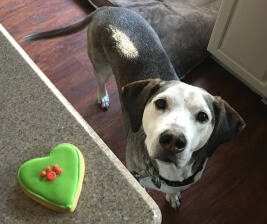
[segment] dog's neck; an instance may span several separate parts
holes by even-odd
[[[128,170],[133,173],[137,173],[141,174],[151,166],[152,166],[145,145],[146,134],[144,132],[142,128],[140,128],[138,132],[134,133],[133,133],[131,129],[128,130],[126,148],[127,146],[126,155],[126,161]]]

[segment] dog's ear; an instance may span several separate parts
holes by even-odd
[[[142,123],[142,119],[145,106],[147,102],[152,95],[156,91],[160,88],[160,84],[161,80],[159,79],[146,79],[148,80],[144,80],[138,81],[125,85],[122,89],[121,93],[122,103],[128,114],[130,119],[131,127],[133,132],[137,132],[140,128]]]
[[[235,137],[245,128],[245,123],[243,119],[241,117],[228,103],[219,97],[215,97],[215,100],[213,104],[214,111],[215,117],[215,126],[212,134],[210,138],[207,154],[210,157],[214,152],[218,146],[233,139]]]

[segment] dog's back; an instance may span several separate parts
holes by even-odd
[[[104,57],[108,56],[107,60],[111,66],[119,87],[123,86],[134,81],[152,78],[160,78],[164,80],[173,80],[178,79],[176,74],[157,35],[151,26],[138,14],[130,10],[122,8],[107,8],[95,14],[88,28],[88,48],[89,56],[94,65],[98,67],[99,58],[102,58],[101,62],[99,66],[103,66]],[[97,58],[93,57],[97,55],[94,53],[98,51]]]
[[[112,70],[116,78],[119,89],[126,84],[134,81],[152,78],[160,78],[164,80],[176,80],[178,78],[168,57],[156,33],[150,25],[138,14],[128,9],[117,7],[101,7],[89,15],[81,21],[70,26],[50,31],[28,35],[22,39],[27,40],[34,40],[45,39],[69,35],[80,31],[88,26],[88,34],[87,39],[89,56],[95,68],[103,66],[106,61],[111,65]],[[119,77],[124,74],[123,78]],[[109,58],[105,58],[107,54]]]

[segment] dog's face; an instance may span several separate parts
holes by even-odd
[[[146,136],[145,144],[149,155],[151,159],[158,159],[167,162],[173,162],[179,169],[188,163],[191,158],[193,153],[203,147],[207,147],[207,155],[210,156],[219,145],[231,139],[239,133],[244,127],[244,123],[241,117],[224,101],[220,98],[211,95],[203,89],[186,84],[179,81],[163,81],[156,79],[136,82],[125,86],[122,91],[122,102],[129,116],[133,132],[137,132],[142,126]]]
[[[143,129],[146,135],[146,139],[145,143],[150,157],[153,159],[158,159],[173,162],[178,167],[183,167],[190,159],[193,152],[203,147],[211,136],[214,128],[214,113],[212,107],[213,97],[205,91],[199,88],[180,82],[173,82],[173,83],[166,85],[151,98],[145,107],[142,121]]]

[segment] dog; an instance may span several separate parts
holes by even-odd
[[[155,31],[141,16],[130,10],[117,7],[102,7],[93,12],[82,21],[64,28],[26,36],[23,40],[32,40],[52,38],[72,34],[88,27],[87,41],[88,47],[88,54],[94,68],[94,73],[98,83],[98,90],[97,99],[102,108],[107,109],[110,103],[108,94],[105,86],[110,76],[114,74],[118,88],[121,102],[123,115],[127,132],[126,157],[127,168],[140,183],[144,187],[158,190],[166,193],[166,199],[174,209],[178,210],[180,205],[180,191],[188,187],[200,179],[208,159],[214,152],[218,146],[232,139],[239,134],[245,126],[243,119],[229,104],[219,97],[211,95],[203,89],[189,85],[180,81]]]

